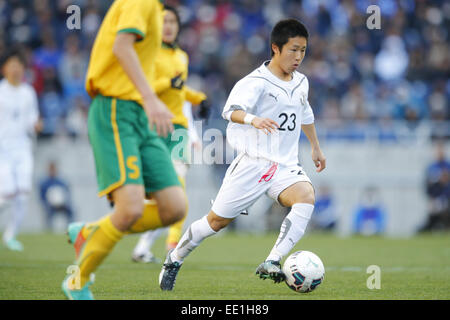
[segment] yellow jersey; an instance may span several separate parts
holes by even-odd
[[[158,53],[156,60],[155,67],[154,79],[152,83],[154,89],[159,98],[165,103],[174,116],[172,120],[173,124],[178,124],[186,128],[188,127],[188,120],[183,112],[183,106],[186,100],[195,105],[199,104],[206,99],[206,95],[202,92],[196,91],[184,85],[182,89],[176,89],[171,87],[171,79],[180,74],[182,74],[181,78],[186,81],[188,74],[188,69],[189,59],[187,53],[175,45],[171,46],[163,43],[161,49]]]
[[[114,42],[118,33],[134,33],[137,37],[134,47],[149,85],[151,85],[156,57],[160,49],[162,40],[163,6],[159,0],[115,0],[108,11],[102,23],[95,40],[91,54],[86,80],[86,90],[92,98],[99,94],[124,100],[133,100],[142,105],[142,97],[119,63],[113,52]]]

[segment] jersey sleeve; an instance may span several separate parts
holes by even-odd
[[[155,19],[151,15],[155,8],[156,2],[155,0],[126,0],[120,10],[118,21],[116,27],[116,33],[134,33],[137,37],[137,41],[143,40],[148,32],[148,19]]]
[[[242,110],[246,112],[252,112],[255,108],[256,104],[260,97],[262,93],[264,88],[264,84],[258,78],[245,77],[236,83],[229,95],[222,113],[222,117],[227,120],[231,121],[231,113],[237,110]]]
[[[306,125],[314,123],[314,114],[310,104],[308,100],[309,83],[307,78],[305,78],[307,87],[306,90],[306,95],[305,100],[303,106],[302,120],[301,124]]]
[[[187,101],[194,105],[199,105],[203,100],[207,99],[207,97],[205,93],[193,89],[188,86],[184,86],[183,89],[185,92],[185,97]]]

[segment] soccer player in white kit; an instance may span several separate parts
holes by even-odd
[[[2,238],[3,242],[9,250],[23,251],[23,244],[15,238],[26,211],[27,199],[28,194],[31,190],[33,158],[32,153],[32,138],[38,126],[38,104],[35,91],[31,86],[23,82],[25,67],[25,61],[18,49],[11,49],[1,58],[2,73],[4,77],[0,82],[0,197],[11,209],[12,214]]]
[[[277,283],[285,279],[280,262],[302,237],[312,214],[315,200],[313,187],[310,180],[298,162],[298,147],[301,130],[306,134],[312,148],[312,158],[319,173],[326,167],[326,160],[320,148],[314,124],[314,116],[308,101],[309,84],[306,76],[296,71],[305,56],[308,38],[307,28],[301,23],[293,18],[277,22],[271,34],[272,59],[264,63],[251,73],[236,83],[229,96],[223,111],[222,116],[229,121],[227,132],[228,143],[240,152],[228,169],[210,212],[205,216],[191,224],[175,249],[169,251],[159,277],[161,290],[173,290],[177,274],[185,258],[193,250],[206,238],[217,233],[265,193],[282,205],[291,209],[282,224],[278,239],[264,262],[259,265],[255,273],[264,279],[268,278]]]

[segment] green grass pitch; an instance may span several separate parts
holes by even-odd
[[[313,292],[306,294],[294,293],[283,283],[275,284],[269,280],[263,281],[254,274],[254,270],[267,255],[277,237],[276,233],[258,235],[227,232],[205,240],[186,260],[180,271],[175,288],[172,292],[162,292],[157,284],[161,266],[153,264],[138,264],[130,261],[131,251],[137,240],[137,236],[130,236],[123,239],[96,272],[96,281],[92,291],[96,299],[144,299],[231,300],[240,299],[244,300],[331,299],[450,299],[450,233],[420,235],[409,239],[395,239],[375,237],[360,237],[340,238],[331,234],[309,233],[297,245],[294,250],[308,250],[317,254],[323,261],[326,271],[324,282]],[[64,299],[60,284],[74,258],[74,251],[63,235],[43,234],[20,235],[26,250],[21,253],[11,252],[0,246],[0,299]],[[378,265],[381,269],[381,288],[371,290],[365,285],[370,274],[365,272],[369,265]],[[160,238],[154,248],[155,255],[164,258],[164,239]]]

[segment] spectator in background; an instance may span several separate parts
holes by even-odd
[[[426,223],[418,231],[429,231],[443,229],[450,229],[450,162],[446,159],[444,143],[438,143],[436,147],[436,157],[434,162],[430,164],[426,171],[426,192],[429,202],[428,210],[429,214]]]
[[[50,68],[57,69],[61,59],[62,55],[62,48],[59,48],[55,40],[55,36],[52,27],[47,27],[43,29],[41,34],[42,38],[42,44],[39,48],[35,50],[34,57],[34,61],[39,68],[43,70]]]
[[[52,161],[48,165],[48,175],[40,182],[40,198],[46,214],[46,223],[48,230],[53,230],[53,219],[56,213],[60,213],[65,214],[67,218],[67,223],[71,223],[74,219],[69,186],[58,174],[56,162]]]
[[[48,67],[43,70],[43,90],[40,96],[40,111],[43,122],[43,129],[40,133],[39,137],[44,138],[49,137],[53,137],[54,135],[63,131],[64,124],[63,120],[65,116],[65,112],[63,108],[62,91],[62,85],[57,75],[56,70],[52,67]]]
[[[85,76],[88,65],[88,56],[80,47],[80,41],[77,35],[71,34],[66,38],[65,49],[58,67],[58,75],[62,85],[62,104],[60,108],[62,116],[63,127],[68,134],[73,137],[77,136],[86,132],[80,125],[80,122],[87,122],[87,110],[89,106],[90,99],[85,89]]]
[[[379,198],[379,193],[377,187],[373,186],[367,186],[364,190],[354,212],[353,231],[358,234],[367,235],[381,234],[385,231],[387,214]]]

